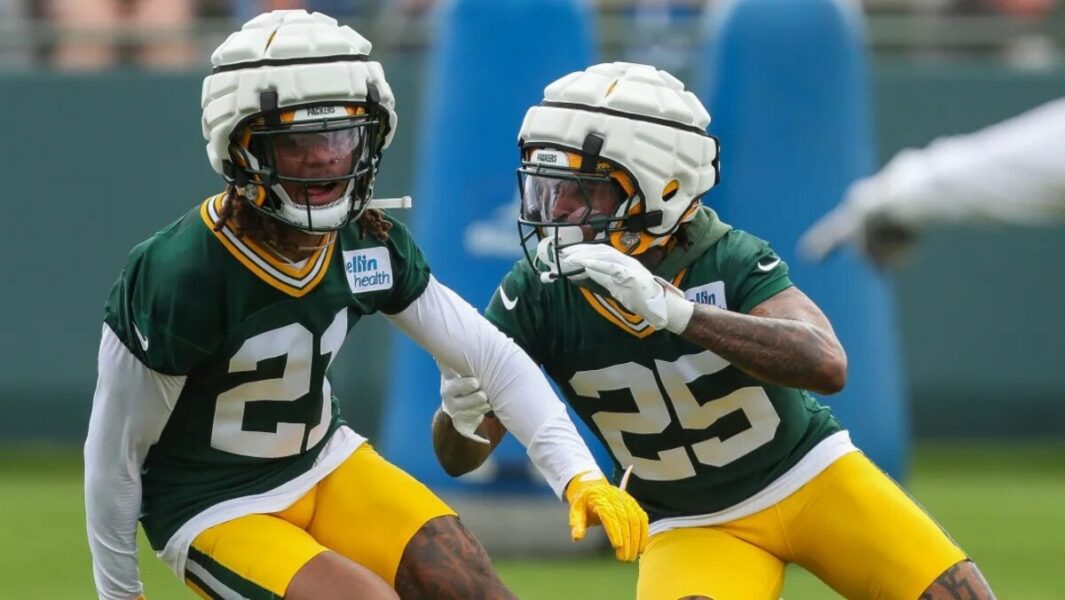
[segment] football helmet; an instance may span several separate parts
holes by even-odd
[[[393,94],[379,63],[367,60],[372,44],[355,31],[322,14],[296,10],[267,12],[249,21],[217,48],[211,58],[213,70],[204,80],[202,95],[202,128],[211,165],[255,209],[290,226],[311,232],[339,230],[361,214],[369,204],[382,153],[394,135],[397,120]]]
[[[702,197],[719,179],[718,141],[705,132],[711,117],[698,99],[670,74],[647,65],[617,62],[596,65],[563,77],[545,87],[544,100],[526,113],[518,138],[522,166],[517,171],[522,208],[517,224],[527,259],[536,267],[537,255],[540,261],[558,264],[558,251],[575,243],[607,243],[626,254],[637,255],[668,242],[681,224],[694,217]],[[530,253],[529,245],[534,236],[540,240],[536,257]]]

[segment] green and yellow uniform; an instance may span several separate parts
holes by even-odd
[[[567,280],[544,284],[526,261],[520,261],[505,279],[487,309],[487,317],[528,352],[557,383],[571,406],[608,448],[618,469],[635,465],[629,489],[655,520],[720,512],[755,495],[799,462],[814,446],[842,429],[830,412],[805,391],[761,382],[706,350],[668,331],[657,331],[607,297]],[[787,268],[767,244],[752,235],[715,224],[715,243],[678,250],[656,273],[681,288],[691,300],[744,312],[792,285]]]
[[[760,381],[710,351],[667,331],[659,331],[594,288],[565,279],[545,284],[527,261],[520,261],[501,283],[485,315],[529,353],[554,380],[573,409],[610,452],[616,471],[634,466],[628,489],[650,515],[652,537],[641,565],[640,600],[704,594],[716,599],[777,597],[786,561],[809,565],[830,555],[835,562],[816,572],[839,589],[865,596],[869,558],[892,544],[892,551],[912,548],[918,539],[933,559],[909,561],[916,568],[898,570],[902,561],[885,561],[901,595],[916,594],[962,555],[931,520],[859,453],[829,409],[805,391]],[[674,284],[693,302],[745,313],[792,285],[787,266],[764,241],[720,222],[712,211],[704,209],[686,231],[687,245],[678,243],[654,272]],[[839,530],[852,543],[817,534],[800,507],[786,524],[758,516],[807,497],[817,497],[824,507],[815,515],[853,524],[853,531]],[[849,482],[867,483],[854,489],[885,515],[905,514],[907,519],[885,527],[867,526],[860,501],[850,508],[819,489],[843,469]],[[835,547],[865,551],[866,555],[836,556]],[[788,538],[788,527],[807,535]]]
[[[452,512],[423,486],[377,457],[362,437],[344,425],[326,373],[351,328],[366,314],[400,312],[420,296],[431,278],[428,265],[404,226],[394,221],[387,242],[361,235],[355,223],[329,236],[328,242],[299,264],[284,262],[274,253],[226,227],[214,229],[223,198],[215,196],[133,249],[105,307],[105,326],[152,377],[178,383],[161,431],[147,453],[141,471],[141,522],[153,548],[198,592],[210,597],[231,591],[245,597],[281,597],[289,580],[308,559],[327,548],[320,540],[326,531],[339,538],[328,546],[374,569],[390,583],[407,540],[430,518]],[[280,550],[263,554],[260,540],[269,540]],[[313,524],[302,513],[318,514]],[[387,536],[362,536],[380,530]]]

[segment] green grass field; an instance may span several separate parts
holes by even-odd
[[[994,445],[924,446],[916,451],[910,489],[916,498],[950,531],[956,540],[975,558],[1002,599],[1042,600],[1065,598],[1065,463],[1065,445]],[[71,451],[23,447],[4,449],[0,465],[0,573],[3,577],[3,598],[64,600],[93,597],[89,554],[85,542],[79,455]],[[636,575],[635,566],[619,564],[605,558],[566,561],[538,560],[496,560],[502,578],[524,599],[632,599]],[[150,552],[142,552],[142,571],[150,600],[163,600],[193,597]],[[835,594],[800,569],[792,569],[783,596],[788,600],[836,598]]]

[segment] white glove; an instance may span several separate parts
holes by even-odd
[[[893,209],[890,190],[886,190],[878,178],[869,178],[854,182],[846,192],[844,199],[837,207],[821,218],[803,234],[798,244],[800,255],[809,262],[819,262],[844,245],[851,245],[863,252],[879,267],[900,262],[916,239],[917,227],[906,223]]]
[[[569,277],[575,279],[589,278],[602,287],[617,301],[628,310],[643,317],[654,328],[660,330],[665,329],[680,335],[686,328],[694,310],[694,303],[685,299],[682,293],[667,282],[655,276],[637,260],[605,244],[582,244],[565,248],[561,252],[560,267],[563,272],[584,269],[582,274]]]
[[[479,380],[473,377],[463,377],[456,372],[445,367],[441,367],[441,377],[440,392],[442,401],[441,408],[452,420],[455,430],[464,437],[482,444],[490,444],[489,440],[477,434],[476,430],[483,420],[485,415],[492,411],[485,392],[481,388]]]
[[[544,236],[537,245],[536,255],[534,266],[540,273],[541,282],[546,284],[558,279],[565,270],[560,269],[560,265],[556,264],[556,242],[561,247],[567,244],[579,244],[583,238],[580,228],[568,227],[561,227],[555,235]],[[584,277],[570,274],[570,278],[579,279]]]

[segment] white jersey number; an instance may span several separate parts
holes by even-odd
[[[638,412],[596,412],[591,416],[618,462],[623,465],[632,464],[634,473],[642,479],[652,481],[672,481],[696,476],[696,468],[690,457],[688,448],[682,446],[658,452],[657,458],[648,459],[634,456],[624,442],[624,433],[652,435],[663,433],[673,420],[667,398],[681,427],[688,430],[705,430],[722,417],[738,410],[744,411],[751,427],[724,440],[716,437],[693,444],[690,449],[698,463],[721,468],[774,439],[780,419],[762,387],[746,387],[700,405],[687,385],[703,376],[718,372],[729,366],[728,362],[709,351],[683,356],[672,362],[655,360],[655,368],[662,383],[662,388],[656,383],[654,371],[633,361],[597,370],[577,372],[569,382],[576,393],[585,397],[600,398],[600,392],[625,389],[632,393]]]
[[[248,402],[294,402],[310,393],[314,355],[314,334],[301,324],[293,324],[259,334],[246,340],[230,361],[229,374],[255,371],[262,360],[286,356],[285,368],[281,378],[253,381],[241,384],[219,395],[217,399],[211,437],[211,446],[219,450],[241,455],[262,458],[277,458],[297,454],[317,444],[327,431],[330,419],[331,388],[327,377],[323,377],[322,402],[319,422],[315,424],[277,421],[275,431],[249,431],[242,429]],[[344,339],[347,329],[347,310],[340,310],[321,337],[320,357],[328,356],[328,364],[332,362]]]

